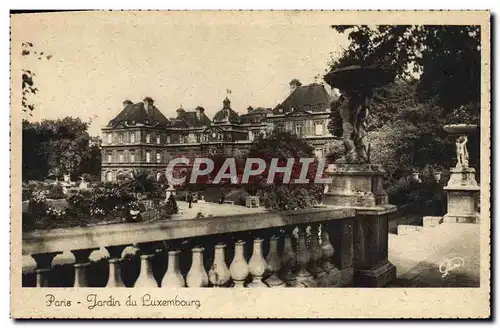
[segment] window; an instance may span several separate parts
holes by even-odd
[[[124,155],[123,151],[120,151],[119,154],[119,162],[122,163],[124,162]]]
[[[123,133],[119,133],[118,136],[118,143],[122,144],[124,140],[123,139]]]
[[[151,152],[147,151],[149,152],[146,152],[146,162],[149,163],[151,162]]]
[[[108,133],[107,136],[107,143],[110,144],[112,143],[112,133]]]
[[[253,141],[254,139],[254,133],[251,131],[249,131],[248,134],[248,140]]]
[[[135,132],[131,132],[130,137],[130,143],[135,143]]]
[[[171,141],[170,136],[167,136],[166,139],[166,143],[170,143]]]
[[[150,143],[151,141],[151,136],[148,132],[148,134],[146,134],[146,143]]]
[[[157,163],[161,163],[161,154],[162,153],[158,152],[156,154],[156,161]]]
[[[157,135],[156,138],[156,144],[160,144],[161,142],[161,140],[160,135]]]
[[[295,131],[298,136],[301,136],[302,135],[302,131],[303,125],[302,123],[298,123],[298,121],[295,125]]]
[[[113,181],[112,172],[107,172],[106,175],[106,181],[110,182]]]
[[[293,122],[288,121],[284,124],[286,124],[286,131],[292,132],[293,130]]]
[[[324,127],[323,122],[316,122],[315,125],[315,134],[318,135],[323,135],[324,133]]]
[[[112,162],[112,152],[108,152],[107,157],[107,162],[110,163]]]
[[[284,132],[285,131],[285,127],[284,123],[278,123],[276,126],[276,130],[280,132]]]
[[[131,163],[135,162],[135,152],[131,152],[130,155],[130,162],[133,162]]]

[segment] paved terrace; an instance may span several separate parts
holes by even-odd
[[[420,231],[405,235],[389,235],[389,261],[397,267],[398,280],[391,287],[478,287],[480,280],[480,249],[479,245],[480,237],[480,225],[476,224],[457,223],[444,223],[434,228],[425,228]],[[444,259],[460,257],[464,260],[464,266],[452,271],[444,278],[438,268]]]

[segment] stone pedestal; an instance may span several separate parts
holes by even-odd
[[[396,278],[396,268],[388,260],[388,215],[396,211],[396,207],[388,203],[388,197],[383,188],[382,180],[385,172],[380,165],[366,164],[335,164],[329,166],[325,173],[333,179],[324,197],[324,204],[356,208],[356,217],[352,220],[343,222],[338,224],[337,240],[334,240],[334,247],[338,247],[339,251],[336,260],[338,267],[343,269],[352,264],[353,270],[353,283],[355,287],[380,287],[386,285]]]
[[[475,168],[454,168],[450,170],[450,178],[448,184],[444,189],[447,193],[447,214],[443,217],[444,222],[451,223],[479,223],[479,213],[476,205],[479,192],[480,189],[475,179]]]
[[[325,205],[331,205],[357,207],[374,207],[380,205],[388,204],[388,197],[383,188],[382,180],[385,173],[380,165],[366,164],[332,164],[324,171],[328,176],[333,178],[332,182],[328,187],[328,191],[325,193],[324,200]]]

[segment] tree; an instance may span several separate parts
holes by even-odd
[[[281,210],[288,210],[309,207],[315,204],[320,195],[323,191],[323,186],[314,183],[316,173],[317,163],[315,162],[309,165],[306,177],[309,179],[309,183],[303,184],[297,184],[293,181],[299,178],[302,170],[302,165],[298,160],[302,158],[314,158],[314,154],[313,147],[303,140],[292,134],[285,132],[274,131],[267,136],[261,136],[253,142],[248,154],[248,158],[259,158],[264,160],[266,167],[263,173],[257,176],[250,177],[249,183],[246,187],[248,193],[253,195],[256,188],[266,207]],[[283,173],[276,174],[272,182],[267,184],[267,180],[272,159],[277,159],[278,167],[282,167],[286,165],[286,161],[291,158],[295,159],[291,174],[291,178],[289,183],[285,183]]]
[[[82,121],[78,118],[66,117],[66,118],[55,120],[44,120],[39,123],[35,122],[31,123],[25,120],[23,122],[23,179],[28,180],[33,179],[38,180],[46,178],[49,175],[60,177],[64,174],[70,174],[73,179],[77,179],[81,174],[86,173],[97,176],[100,174],[101,153],[100,148],[100,139],[97,137],[92,137],[87,133],[88,123]]]
[[[361,25],[355,26],[332,26],[338,33],[347,33],[351,43],[342,53],[340,57],[333,60],[330,64],[330,68],[352,65],[370,65],[382,67],[389,67],[397,71],[397,76],[407,78],[416,73],[421,73],[418,85],[418,95],[420,100],[426,101],[433,100],[435,104],[447,110],[453,109],[459,106],[472,103],[478,105],[480,98],[480,76],[481,72],[480,59],[480,27],[471,25],[465,26],[457,26],[445,25],[439,26],[381,25],[373,27]]]
[[[22,69],[22,108],[24,112],[31,114],[35,107],[34,103],[29,101],[29,97],[35,95],[39,91],[35,84],[34,80],[36,75],[31,69]],[[21,56],[31,56],[35,57],[39,60],[45,59],[50,60],[52,56],[43,52],[37,52],[31,42],[23,42]]]

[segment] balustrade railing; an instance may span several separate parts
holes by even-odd
[[[273,212],[184,220],[176,220],[147,223],[132,223],[80,228],[61,229],[26,233],[23,239],[23,256],[32,258],[36,264],[36,269],[24,271],[24,287],[192,287],[339,287],[350,283],[350,279],[345,280],[345,271],[352,279],[352,268],[336,252],[346,252],[344,246],[345,224],[351,224],[356,212],[352,209],[327,206],[322,208],[284,212]],[[73,263],[57,265],[54,258],[63,252],[71,252],[74,258]],[[92,253],[106,254],[100,259],[91,261]],[[352,237],[351,245],[347,245],[347,256],[352,256]]]

